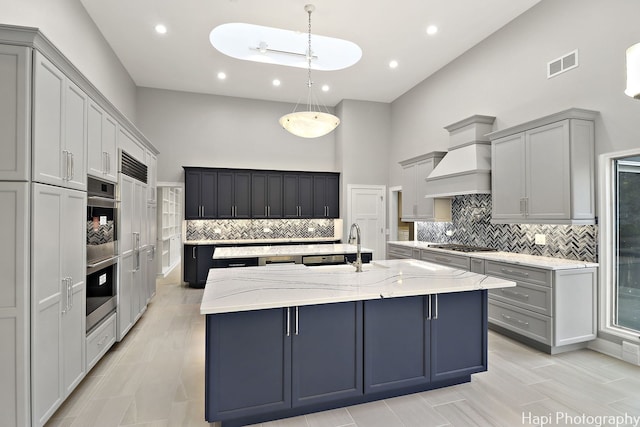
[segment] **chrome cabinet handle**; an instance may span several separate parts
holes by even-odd
[[[64,180],[68,180],[69,172],[69,158],[67,149],[62,151],[64,165],[63,163],[63,174],[62,179]]]
[[[504,319],[513,323],[516,323],[523,326],[528,326],[529,324],[529,322],[523,321],[521,320],[505,314],[501,314],[501,315]]]
[[[515,291],[508,290],[504,289],[501,289],[501,292],[505,294],[511,295],[515,297],[521,298],[527,300],[529,299],[529,295]]]
[[[434,313],[433,320],[437,320],[438,318],[438,294],[435,294],[434,298],[435,300],[435,309]]]
[[[286,317],[286,335],[288,338],[291,334],[291,331],[290,326],[291,328],[290,319],[290,308],[287,308]]]
[[[74,156],[72,152],[69,152],[70,158],[70,175],[69,180],[72,180],[74,177]]]
[[[74,305],[73,290],[73,281],[72,277],[70,277],[68,278],[69,284],[69,309],[72,309]]]
[[[232,264],[228,264],[228,267],[246,267],[246,263],[230,263]]]
[[[269,216],[271,216],[270,211],[270,206],[271,205],[267,206],[267,216],[271,217]]]
[[[450,263],[452,262],[452,259],[446,258],[444,258],[436,256],[434,259],[441,262]]]
[[[295,308],[295,334],[296,336],[299,335],[299,308],[297,305]]]
[[[65,314],[67,312],[68,306],[68,285],[67,278],[62,278],[61,281],[61,293],[63,288],[65,293],[64,297],[65,301],[63,308],[62,306],[61,314]],[[61,299],[62,301],[62,297],[61,295]]]
[[[111,165],[110,158],[110,154],[107,152],[105,152],[106,156],[106,163],[107,169],[106,167],[106,172],[108,173],[112,172],[111,171],[110,163]]]
[[[195,259],[196,259],[196,246],[193,246],[192,249],[192,258]]]
[[[265,216],[268,216],[268,210],[266,205],[264,208]]]
[[[431,320],[432,318],[432,308],[431,295],[428,295],[427,310],[427,320]]]
[[[206,209],[205,205],[202,205],[202,215],[200,216],[205,217],[206,215]]]

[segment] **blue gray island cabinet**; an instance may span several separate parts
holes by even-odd
[[[221,421],[224,427],[246,425],[468,382],[471,374],[487,370],[487,289],[514,286],[512,282],[419,261],[375,261],[358,274],[350,265],[310,267],[294,265],[211,270],[200,310],[206,317],[205,419],[210,422]]]

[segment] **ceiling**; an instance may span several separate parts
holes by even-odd
[[[304,69],[245,61],[228,57],[214,49],[208,40],[212,28],[224,23],[240,22],[306,32],[309,18],[303,7],[309,0],[80,0],[133,79],[137,86],[276,101],[306,103],[307,73]],[[316,9],[312,16],[312,33],[352,41],[363,49],[362,59],[352,67],[336,71],[313,71],[312,79],[321,103],[332,107],[344,99],[391,102],[424,79],[533,6],[541,0],[380,0],[373,2],[358,0],[315,0]],[[163,36],[155,32],[154,26],[161,22],[169,29]],[[427,35],[426,27],[435,24],[439,30],[436,35]],[[398,67],[392,70],[388,65],[391,60],[398,61]],[[320,92],[320,86],[327,84],[330,88],[328,92]],[[222,70],[227,78],[221,81],[216,75]],[[282,84],[276,88],[271,82],[278,78]]]

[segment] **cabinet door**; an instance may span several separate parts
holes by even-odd
[[[301,174],[298,178],[298,201],[300,217],[305,218],[311,218],[313,215],[313,182],[312,175],[305,174]]]
[[[326,216],[326,211],[327,181],[325,175],[313,175],[313,218],[322,218]]]
[[[219,171],[217,175],[217,210],[218,218],[228,219],[234,217],[234,174],[230,171],[224,171],[226,172]]]
[[[200,204],[202,207],[202,218],[207,219],[212,219],[217,218],[218,213],[217,206],[217,173],[214,171],[201,171]]]
[[[339,218],[340,214],[339,205],[339,197],[340,191],[339,176],[334,174],[327,176],[326,187],[326,195],[325,202],[327,206],[327,217],[332,218]]]
[[[133,222],[135,202],[135,179],[121,173],[119,186],[120,200],[118,232],[118,244],[120,248],[120,254],[124,256],[132,252],[134,248],[134,241],[133,232],[135,231]]]
[[[299,216],[298,193],[298,175],[285,174],[283,177],[283,194],[284,197],[283,202],[283,213],[285,218],[296,218]]]
[[[199,287],[203,287],[206,283],[209,271],[213,266],[213,254],[216,246],[210,245],[201,245],[196,247],[197,268],[197,272],[196,283]]]
[[[444,380],[487,370],[487,290],[479,291],[455,292],[432,296],[431,345],[431,377],[433,381]]]
[[[103,110],[94,102],[90,100],[87,111],[87,174],[103,179],[106,171],[106,156],[102,146],[104,118],[105,114]]]
[[[118,122],[112,117],[105,113],[103,118],[102,135],[102,150],[105,156],[105,164],[106,168],[104,172],[104,178],[112,182],[117,182],[118,165],[117,164],[117,146]]]
[[[524,216],[525,196],[526,192],[525,181],[525,138],[524,133],[505,137],[492,142],[492,218],[504,220],[522,220]]]
[[[292,351],[292,407],[306,405],[362,395],[362,302],[347,302],[341,303],[298,307],[292,310],[292,326],[293,330]]]
[[[427,383],[430,381],[429,362],[429,350],[430,334],[425,314],[425,296],[371,300],[364,302],[365,317],[364,322],[364,364],[365,368],[364,377],[364,393],[371,393]]]
[[[185,219],[198,219],[201,214],[201,210],[200,195],[202,191],[202,177],[200,171],[185,170]]]
[[[537,128],[526,133],[527,148],[526,153],[527,211],[527,217],[531,220],[539,219],[554,220],[570,219],[571,215],[570,163],[569,120],[559,122]]]
[[[86,190],[86,177],[87,173],[86,162],[86,114],[88,97],[81,89],[69,80],[66,80],[65,86],[64,103],[64,136],[65,150],[69,153],[68,166],[70,172],[68,173],[66,187],[82,190]]]
[[[185,243],[184,248],[183,264],[184,262],[183,270],[184,274],[183,281],[191,284],[197,284],[197,246],[193,245],[186,245]]]
[[[415,163],[403,166],[402,177],[402,191],[401,214],[401,219],[404,221],[410,221],[415,218],[417,213],[416,196],[416,179],[417,167]]]
[[[65,149],[63,129],[64,117],[64,98],[66,77],[56,67],[37,51],[34,56],[34,77],[33,148],[33,180],[39,182],[62,186],[65,184],[68,156],[64,153]]]
[[[157,194],[156,196],[157,190],[156,184],[157,178],[157,156],[153,153],[147,150],[145,154],[145,162],[147,166],[148,170],[147,185],[147,203],[157,203]]]
[[[416,217],[424,219],[434,219],[434,198],[424,198],[427,191],[427,183],[425,179],[434,168],[434,158],[429,158],[416,163],[416,194],[415,198],[416,204]]]
[[[247,219],[251,218],[251,172],[234,172],[233,177],[233,203],[235,207],[234,210],[234,218],[243,219]]]
[[[205,419],[210,422],[286,409],[291,407],[291,338],[287,333],[286,309],[271,309],[254,311],[211,315],[206,315],[206,330],[205,395],[207,396],[205,406]]]
[[[31,49],[19,46],[0,45],[0,52],[0,112],[0,142],[0,181],[25,181],[29,179],[28,173],[31,159],[28,155],[30,145],[31,109]]]
[[[117,340],[121,341],[132,326],[133,325],[132,308],[132,293],[134,277],[134,255],[132,251],[127,255],[122,255],[119,263],[120,277],[118,284],[117,298],[118,300],[117,311]]]
[[[268,218],[268,211],[267,207],[268,203],[267,174],[263,173],[253,172],[251,179],[251,214],[252,218]]]

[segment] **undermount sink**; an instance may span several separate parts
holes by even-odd
[[[308,267],[320,272],[351,272],[356,273],[355,267],[350,264],[337,264],[335,265],[327,265],[310,266]],[[371,262],[362,264],[362,268],[363,272],[371,271],[388,269],[390,267],[383,265],[379,264],[375,262]]]

